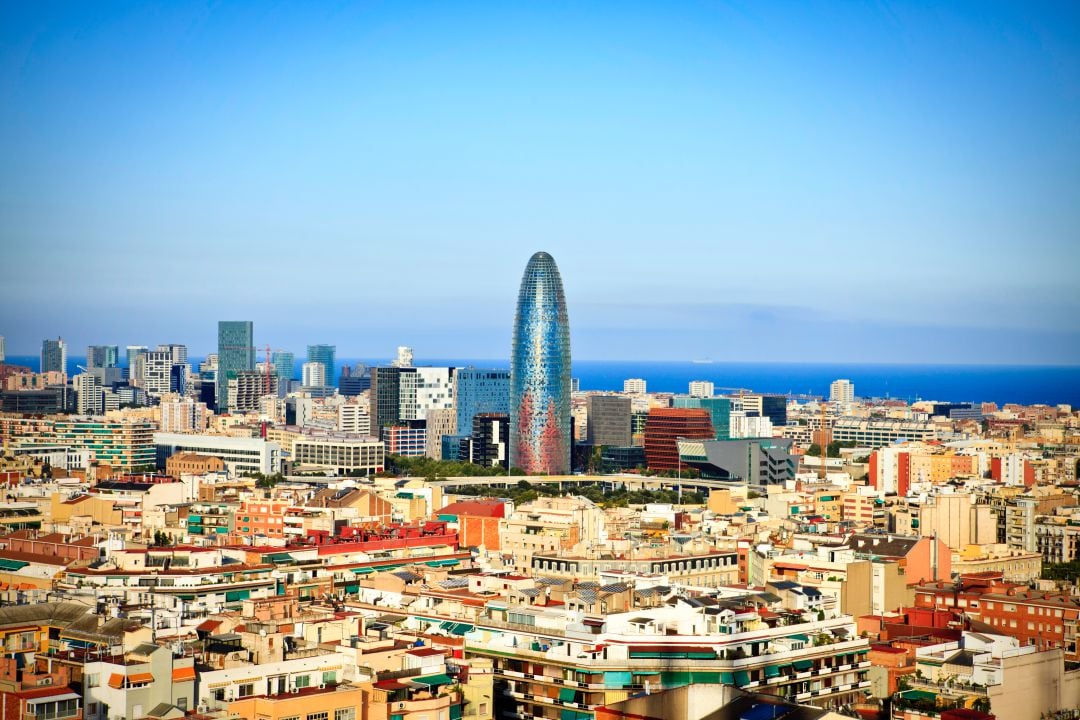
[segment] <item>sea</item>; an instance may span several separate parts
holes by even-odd
[[[858,397],[951,402],[984,402],[1080,406],[1080,365],[1064,366],[1015,365],[790,363],[682,361],[581,360],[573,363],[572,374],[582,390],[620,391],[626,378],[643,378],[651,392],[687,392],[690,380],[712,381],[718,394],[747,391],[811,397],[826,394],[831,381],[842,378],[852,381]],[[492,368],[509,368],[509,359],[417,358],[416,365]],[[340,376],[342,366],[361,364],[372,366],[389,364],[388,358],[337,358],[334,377]],[[7,362],[37,369],[40,358],[29,356],[9,356]],[[80,372],[77,366],[85,366],[85,357],[68,357],[68,371],[71,376]],[[298,358],[295,371],[298,378],[303,360]],[[190,362],[197,364],[202,358],[192,357]]]

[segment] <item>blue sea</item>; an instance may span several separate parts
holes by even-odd
[[[893,398],[911,401],[919,399],[958,402],[1035,403],[1080,405],[1080,366],[945,365],[805,363],[576,361],[572,371],[582,390],[622,390],[623,379],[644,377],[651,392],[686,392],[691,380],[708,380],[715,384],[717,393],[735,392],[740,389],[757,392],[816,396],[828,393],[828,385],[835,379],[846,378],[854,382],[856,395],[862,397]],[[508,368],[508,359],[417,358],[415,364]],[[335,377],[339,376],[342,365],[362,363],[370,366],[388,364],[388,358],[338,358]],[[39,358],[11,356],[6,362],[38,368]],[[77,365],[85,365],[85,357],[68,357],[69,374],[78,373]],[[298,378],[303,359],[297,359],[296,374]]]

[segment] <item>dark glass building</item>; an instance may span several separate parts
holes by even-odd
[[[537,252],[529,260],[522,279],[516,311],[511,354],[510,393],[510,466],[534,473],[563,474],[568,472],[570,464],[571,420],[570,416],[571,368],[569,326],[565,297],[559,271],[552,256],[545,252]]]
[[[215,385],[217,412],[224,413],[232,410],[228,403],[228,381],[237,379],[240,373],[255,370],[255,349],[253,345],[253,323],[249,321],[218,321],[218,367]]]

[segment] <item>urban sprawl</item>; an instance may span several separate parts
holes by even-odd
[[[346,366],[337,378],[334,345],[310,345],[298,379],[293,352],[257,345],[252,321],[220,321],[217,352],[193,366],[184,344],[88,347],[85,367],[69,377],[65,341],[45,339],[37,371],[0,361],[0,475],[7,498],[0,510],[0,718],[30,719],[483,720],[805,719],[855,717],[907,720],[1033,720],[1079,717],[1080,414],[1070,407],[859,398],[851,381],[837,379],[819,400],[722,387],[706,364],[684,394],[649,392],[647,378],[628,378],[621,393],[579,388],[571,375],[569,319],[554,258],[541,251],[528,260],[517,303],[509,369],[417,366],[406,346],[385,367]]]

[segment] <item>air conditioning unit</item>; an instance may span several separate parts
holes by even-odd
[[[319,684],[319,689],[324,689],[326,688],[326,684],[324,683]]]
[[[294,687],[291,689],[291,693],[295,694],[298,693],[299,693],[300,688],[296,687]]]

